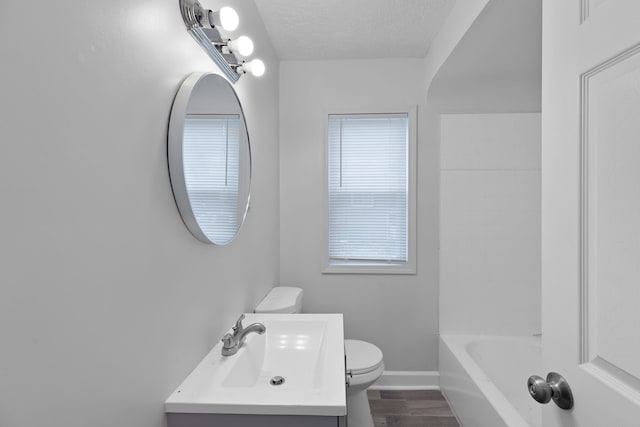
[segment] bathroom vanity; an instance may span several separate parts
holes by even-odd
[[[265,427],[297,427],[302,425],[310,427],[346,427],[345,357],[344,352],[343,319],[341,314],[263,314],[245,313],[245,324],[257,322],[267,327],[265,334],[248,334],[242,347],[233,356],[222,356],[222,341],[217,344],[167,400],[165,406],[168,427],[201,427],[208,426],[243,427],[259,425]]]

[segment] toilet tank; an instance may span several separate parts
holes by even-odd
[[[302,301],[303,291],[301,288],[293,287],[278,286],[271,289],[267,295],[263,299],[256,307],[254,311],[256,313],[300,313]]]

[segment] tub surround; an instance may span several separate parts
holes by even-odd
[[[440,240],[440,281],[439,305],[440,334],[530,335],[541,332],[540,255],[541,181],[540,158],[540,113],[523,113],[519,114],[449,114],[441,116],[442,145],[441,149]]]

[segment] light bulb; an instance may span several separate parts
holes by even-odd
[[[220,16],[221,26],[227,31],[232,31],[236,30],[239,24],[239,17],[237,13],[233,8],[227,6],[220,8]]]
[[[219,26],[228,31],[232,31],[236,30],[239,24],[239,17],[236,11],[230,7],[226,6],[215,12],[209,10],[209,24],[213,27]]]
[[[246,36],[241,36],[235,40],[229,41],[227,45],[227,49],[231,52],[236,52],[240,55],[245,57],[250,55],[253,53],[254,47],[252,40]]]
[[[251,73],[253,76],[258,77],[262,76],[265,73],[266,69],[264,62],[259,59],[253,59],[252,61],[248,62],[242,64],[241,68],[244,73]]]

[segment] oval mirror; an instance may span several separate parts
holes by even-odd
[[[251,171],[251,158],[249,138],[241,105],[232,85],[220,75],[208,73],[194,73],[187,77],[181,86],[175,98],[170,117],[168,139],[168,156],[171,185],[180,214],[189,231],[200,241],[220,245],[228,244],[234,239],[243,223],[249,206]]]

